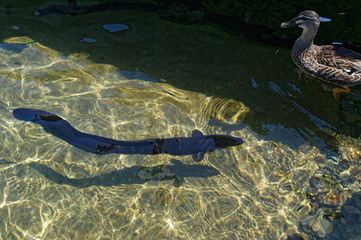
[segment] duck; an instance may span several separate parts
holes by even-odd
[[[301,12],[291,20],[287,22],[283,22],[280,26],[284,28],[296,27],[297,26],[303,29],[301,36],[295,41],[291,51],[291,58],[296,65],[307,75],[335,84],[343,88],[333,88],[333,95],[337,98],[339,92],[350,92],[349,86],[353,86],[361,83],[361,54],[352,50],[344,48],[338,45],[325,45],[319,46],[314,44],[314,39],[320,26],[320,16],[314,11],[310,10],[306,10]]]

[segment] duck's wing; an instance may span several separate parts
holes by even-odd
[[[361,71],[361,54],[351,50],[338,46],[329,45],[321,46],[317,55],[317,59],[318,63],[333,67],[343,71],[351,75]]]
[[[320,46],[312,45],[314,46],[308,50],[310,51],[304,51],[303,55],[300,60],[303,68],[306,72],[313,76],[339,85],[348,86],[352,86],[361,83],[361,54],[341,47],[329,45],[324,46]]]

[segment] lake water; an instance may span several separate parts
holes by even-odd
[[[301,75],[291,61],[289,48],[268,46],[209,24],[182,25],[159,18],[156,13],[132,10],[94,13],[74,17],[62,15],[33,16],[20,19],[18,15],[29,10],[25,7],[12,15],[3,15],[3,41],[0,45],[0,142],[0,238],[5,239],[319,239],[358,239],[361,216],[360,184],[361,176],[359,135],[357,131],[360,118],[356,111],[347,110],[348,106],[357,107],[358,88],[340,100],[333,99],[330,85]],[[206,134],[225,134],[243,138],[243,145],[207,153],[199,164],[189,156],[149,155],[97,155],[85,152],[47,133],[37,124],[15,120],[11,111],[20,107],[40,109],[59,115],[80,131],[105,137],[127,141],[155,138],[190,137],[195,128]]]

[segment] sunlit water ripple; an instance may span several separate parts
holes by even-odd
[[[354,143],[342,139],[341,155],[337,159],[328,157],[322,147],[325,141],[316,136],[304,137],[314,132],[275,124],[263,124],[263,131],[268,132],[268,136],[257,133],[244,121],[247,115],[252,115],[249,108],[242,102],[179,89],[169,84],[161,83],[144,73],[138,72],[122,71],[111,65],[93,63],[80,54],[67,56],[25,38],[14,38],[0,46],[1,117],[0,122],[1,133],[0,218],[5,220],[0,227],[0,238],[5,239],[160,239],[276,239],[306,235],[320,237],[331,233],[341,207],[352,194],[359,192],[357,171],[351,166],[357,162],[359,152],[351,147]],[[173,156],[115,155],[99,156],[84,152],[47,133],[38,125],[17,120],[12,115],[12,110],[19,107],[42,109],[56,114],[64,118],[80,131],[121,140],[190,136],[192,130],[197,129],[206,134],[226,134],[243,138],[244,145],[208,153],[202,162],[196,164],[190,156]],[[333,126],[309,112],[292,99],[276,83],[269,81],[269,88],[317,125],[322,132],[334,131]],[[290,134],[294,144],[287,145],[281,142],[285,135]],[[315,140],[310,145],[304,138]],[[349,159],[345,165],[340,159]],[[274,135],[281,132],[282,137]]]

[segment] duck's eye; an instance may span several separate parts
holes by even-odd
[[[297,20],[301,20],[305,21],[309,20],[309,19],[305,17],[301,17]]]

